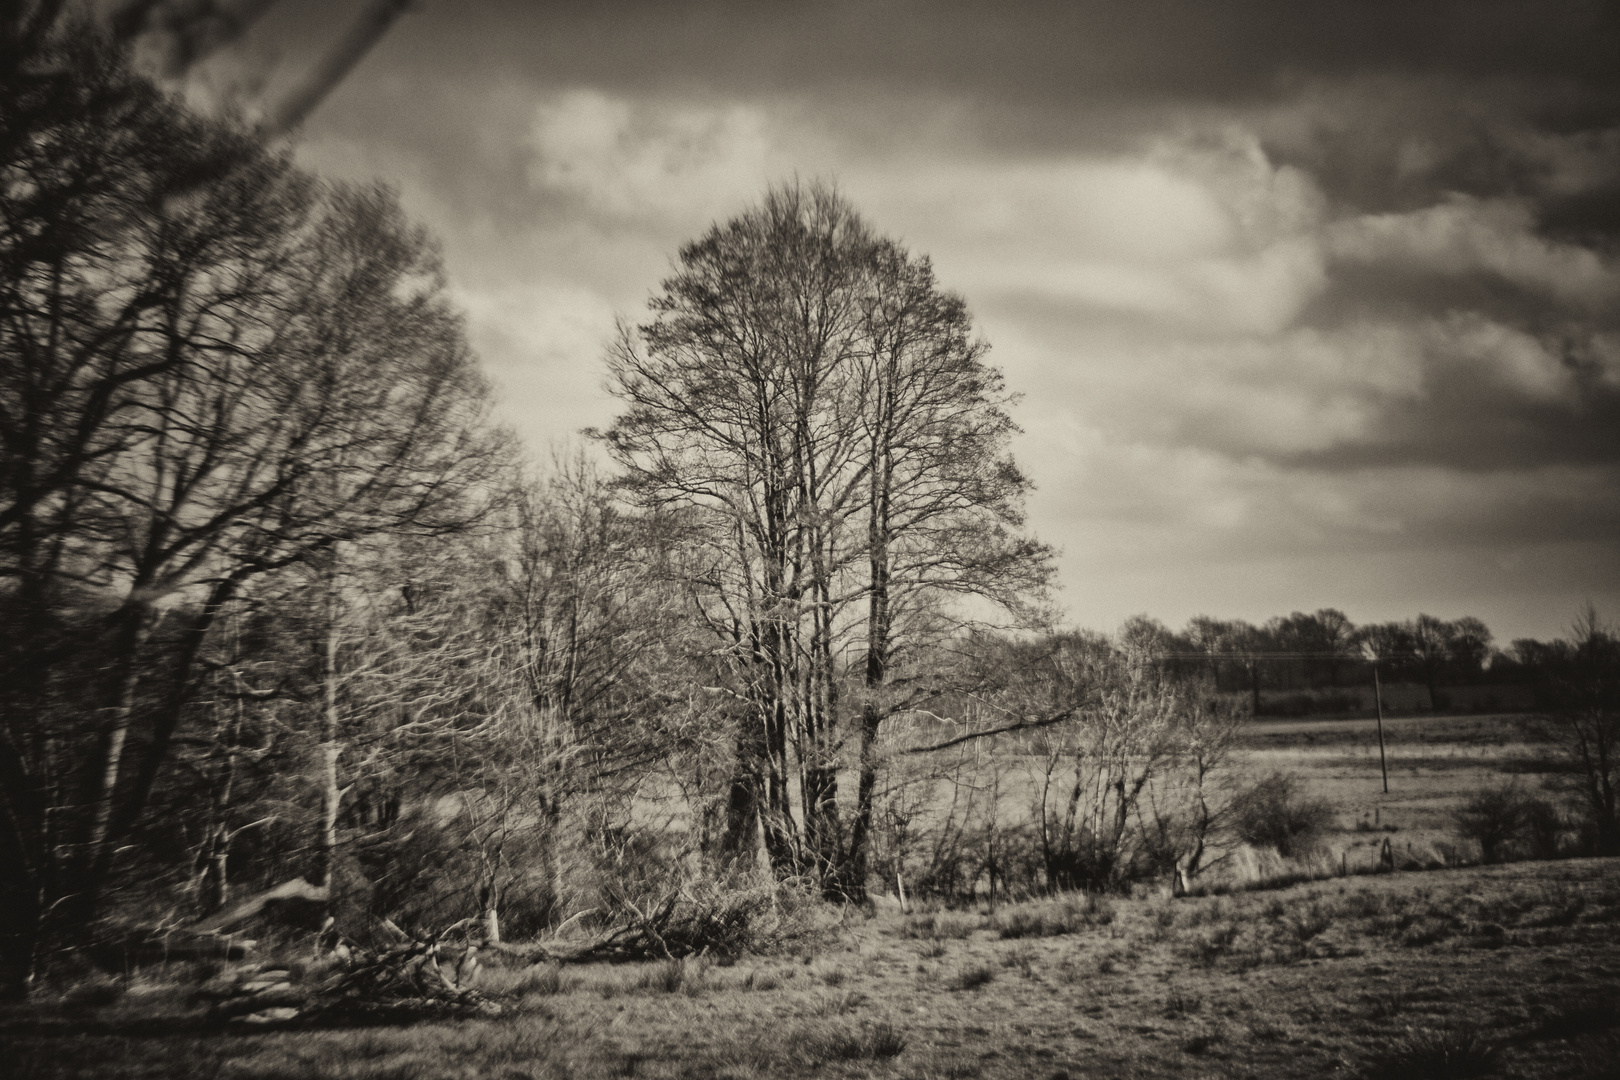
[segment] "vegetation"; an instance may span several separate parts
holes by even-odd
[[[491,956],[479,985],[501,1016],[400,1025],[281,1030],[238,1022],[221,1031],[183,1026],[208,1006],[185,1004],[192,985],[180,967],[138,974],[118,1000],[76,1005],[72,1019],[51,1021],[46,1001],[37,1003],[25,1030],[14,1012],[0,1017],[19,1076],[28,1078],[224,1072],[258,1076],[452,1074],[464,1069],[544,1076],[810,1076],[847,1061],[880,1076],[1164,1076],[1200,1069],[1267,1077],[1434,1075],[1493,1064],[1496,1074],[1530,1079],[1604,1076],[1617,1043],[1613,996],[1620,886],[1612,860],[1575,860],[1319,882],[1280,891],[1178,900],[1176,924],[1165,930],[1158,896],[1112,900],[1113,921],[1038,940],[1001,938],[992,919],[1027,920],[1024,904],[1005,904],[961,938],[919,939],[893,905],[846,923],[841,935],[802,955],[747,957],[733,963],[698,960],[532,966],[518,957]],[[1432,924],[1448,928],[1443,936],[1408,932]]]
[[[1272,847],[1281,855],[1287,857],[1310,852],[1322,840],[1322,834],[1334,815],[1334,808],[1324,800],[1302,798],[1293,777],[1283,773],[1274,773],[1244,792],[1233,808],[1234,828],[1240,838],[1251,845]]]
[[[1174,1024],[1175,1054],[1279,1064],[1303,1020],[1279,1005],[1219,1011],[1233,978],[1264,972],[1282,999],[1301,963],[1431,954],[1466,969],[1463,950],[1608,948],[1617,905],[1607,869],[1563,862],[1521,890],[1483,870],[1465,895],[1396,881],[1393,871],[1620,853],[1617,636],[1589,612],[1569,640],[1491,653],[1489,630],[1472,618],[1356,626],[1331,608],[1251,625],[1199,616],[1180,633],[1140,617],[1112,636],[1058,629],[1048,606],[1052,552],[1022,530],[1026,480],[1008,453],[1013,405],[963,302],[936,282],[928,260],[877,234],[839,193],[819,184],[786,186],[682,248],[643,325],[624,329],[607,360],[622,414],[596,437],[617,471],[564,455],[534,476],[496,425],[432,243],[387,190],[322,183],[256,131],[194,113],[131,67],[127,39],[43,4],[6,23],[0,133],[0,972],[29,1075],[76,1075],[173,1059],[253,1075],[442,1072],[452,1060],[550,1073],[793,1074],[842,1063],[966,1076],[1049,1064],[1036,1037],[989,1065],[957,1040],[987,994],[1063,999],[1088,1018],[1107,1012],[1089,988],[1164,975],[1145,1012]],[[1265,692],[1343,692],[1372,673],[1421,688],[1432,715],[1459,686],[1517,679],[1542,707],[1518,757],[1461,741],[1468,777],[1434,798],[1352,804],[1335,785],[1368,777],[1354,726],[1315,756],[1296,742],[1271,761]],[[1404,1043],[1372,1046],[1358,1029],[1335,1036],[1354,1069],[1465,1074],[1540,1055],[1428,1021]],[[661,1043],[609,1044],[601,1013],[667,1011],[691,1037],[699,1006],[724,1001],[731,1026],[660,1061]],[[1528,1046],[1569,1040],[1598,1055],[1614,1026],[1576,1001],[1534,1016],[1524,1002],[1503,1024]],[[1368,986],[1381,1018],[1415,1010],[1416,990]],[[1045,1030],[1068,1061],[1093,1034]],[[1391,731],[1398,767],[1436,770]],[[55,1053],[57,1028],[96,1039]],[[1544,798],[1498,774],[1540,775]],[[918,993],[951,1020],[919,1022]],[[409,1019],[429,1034],[377,1030]]]

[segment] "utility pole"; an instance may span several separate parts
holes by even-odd
[[[1373,669],[1375,688],[1375,702],[1377,721],[1377,730],[1383,788],[1383,792],[1387,794],[1389,790],[1383,728],[1383,712],[1381,698],[1381,684],[1379,674],[1378,661],[1374,657],[1373,664]]]

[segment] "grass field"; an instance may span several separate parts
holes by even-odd
[[[270,1032],[207,1028],[180,972],[135,974],[115,1002],[42,999],[0,1014],[5,1061],[19,1078],[214,1076],[271,1080],[306,1078],[772,1077],[1041,1078],[1071,1077],[1610,1077],[1620,1075],[1620,860],[1582,859],[1336,878],[1276,889],[1172,900],[1151,888],[1120,898],[1067,897],[964,911],[904,912],[891,899],[854,911],[790,955],[616,965],[519,965],[486,971],[483,989],[507,1009],[501,1018],[385,1027]],[[1468,717],[1392,722],[1388,728],[1391,794],[1382,795],[1370,724],[1348,721],[1256,725],[1246,736],[1249,772],[1286,768],[1341,807],[1333,844],[1437,843],[1457,802],[1484,782],[1510,774],[1533,786],[1546,749],[1524,742],[1508,719]],[[1389,833],[1356,828],[1367,812]]]
[[[1337,812],[1336,828],[1327,841],[1333,858],[1344,852],[1352,869],[1375,862],[1386,837],[1397,851],[1432,854],[1456,848],[1452,814],[1472,795],[1493,784],[1510,782],[1536,794],[1560,773],[1557,749],[1531,739],[1516,715],[1406,717],[1383,721],[1389,792],[1383,791],[1375,720],[1258,721],[1245,731],[1237,771],[1250,780],[1279,770],[1297,776],[1301,791],[1332,804]],[[1466,849],[1455,852],[1466,859],[1470,854]]]

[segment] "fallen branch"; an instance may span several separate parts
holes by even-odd
[[[247,920],[260,913],[268,905],[275,902],[296,899],[323,904],[329,900],[329,890],[325,887],[312,885],[302,878],[295,878],[238,903],[188,928],[195,934],[216,933]]]

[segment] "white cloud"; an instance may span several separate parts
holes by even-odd
[[[1572,371],[1537,338],[1524,331],[1494,322],[1474,312],[1456,312],[1443,318],[1429,320],[1419,326],[1428,348],[1442,361],[1464,368],[1474,375],[1491,381],[1514,395],[1534,401],[1574,403],[1577,399],[1577,389]]]
[[[536,108],[530,136],[530,178],[537,187],[574,196],[596,213],[619,219],[712,216],[756,197],[773,178],[768,113],[760,106],[736,103],[720,105],[670,103],[611,97],[595,90],[572,90],[541,102]]]
[[[1486,272],[1515,284],[1573,304],[1597,308],[1620,301],[1620,271],[1592,250],[1551,241],[1536,235],[1532,209],[1524,203],[1508,199],[1483,200],[1453,194],[1443,202],[1414,212],[1362,215],[1337,222],[1326,231],[1327,248],[1335,258],[1349,262],[1390,265],[1446,275]]]
[[[1321,216],[1321,202],[1309,180],[1296,170],[1273,167],[1251,138],[1228,133],[1218,141],[1156,142],[1132,154],[1067,159],[934,161],[923,171],[857,173],[849,185],[883,229],[896,229],[917,247],[934,254],[950,285],[970,295],[1013,295],[1139,314],[1216,333],[1272,332],[1287,326],[1326,283],[1315,233]]]
[[[615,324],[611,302],[587,288],[555,283],[530,283],[480,290],[456,288],[455,299],[467,315],[470,339],[484,360],[485,368],[497,390],[500,413],[536,453],[559,439],[566,439],[583,427],[609,423],[614,413],[614,404],[602,388],[601,354]]]

